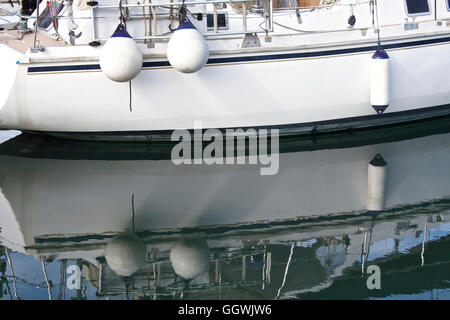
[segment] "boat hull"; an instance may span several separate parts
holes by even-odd
[[[450,70],[450,37],[423,38],[400,42],[385,43],[385,47],[391,59],[390,87],[390,105],[383,115],[378,115],[370,104],[370,59],[376,47],[365,45],[330,48],[324,51],[312,50],[227,56],[211,56],[205,68],[194,74],[182,74],[171,68],[166,60],[146,60],[139,75],[129,83],[116,83],[108,79],[95,63],[65,63],[17,64],[18,75],[8,100],[0,111],[0,124],[4,127],[77,139],[128,140],[167,139],[174,129],[192,129],[200,124],[201,128],[279,128],[282,135],[361,128],[391,124],[450,114],[450,87],[445,70]]]

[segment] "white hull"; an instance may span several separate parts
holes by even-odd
[[[359,29],[336,32],[284,34],[279,30],[273,34],[271,43],[262,42],[258,48],[239,48],[243,39],[229,37],[209,41],[210,59],[204,68],[194,74],[182,74],[171,67],[165,56],[166,43],[158,43],[152,50],[140,44],[145,59],[141,73],[129,83],[118,83],[110,80],[100,70],[98,59],[100,49],[86,45],[46,47],[44,52],[34,54],[20,53],[0,44],[2,54],[1,67],[10,70],[0,81],[0,125],[8,128],[80,138],[118,139],[139,139],[151,136],[167,136],[175,129],[192,129],[199,120],[203,128],[236,128],[273,126],[283,129],[281,133],[326,131],[389,124],[450,113],[450,85],[447,74],[450,69],[450,31],[449,26],[450,12],[439,8],[439,22],[426,20],[427,16],[417,18],[420,24],[417,30],[405,31],[402,24],[389,26],[400,19],[405,10],[400,4],[381,1],[383,10],[395,10],[398,16],[389,16],[385,13],[382,43],[390,58],[390,104],[383,115],[377,115],[370,103],[370,60],[377,46],[377,35],[371,28],[368,4],[355,7],[366,15]],[[349,13],[337,5],[330,12],[340,19]],[[304,14],[305,18],[322,17],[313,11]],[[314,27],[328,20],[318,20]],[[280,19],[288,20],[289,16],[280,15]],[[104,35],[110,29],[101,29]]]
[[[13,87],[0,113],[1,125],[22,130],[50,132],[90,132],[169,131],[175,129],[193,128],[195,121],[201,121],[203,128],[221,128],[296,125],[303,126],[305,131],[310,131],[321,122],[348,119],[350,127],[359,121],[354,117],[363,117],[383,123],[389,122],[389,114],[420,109],[426,107],[446,106],[443,113],[450,113],[450,87],[445,70],[450,70],[450,37],[447,42],[387,50],[391,58],[392,85],[391,90],[391,102],[384,115],[378,117],[370,104],[369,62],[373,51],[309,58],[270,60],[245,63],[211,64],[194,75],[184,75],[168,67],[144,69],[132,82],[131,112],[130,105],[129,83],[113,83],[99,70],[79,71],[29,72],[29,65],[16,65],[17,73]],[[431,57],[424,63],[422,57]],[[51,67],[62,64],[44,64]],[[386,116],[386,121],[380,118]]]

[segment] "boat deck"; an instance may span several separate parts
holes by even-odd
[[[0,32],[0,44],[3,44],[23,54],[25,54],[29,48],[33,47],[34,41],[34,32],[28,32],[20,30],[5,30]],[[65,46],[68,44],[64,41],[60,41],[53,38],[43,33],[38,32],[37,37],[38,44],[43,47],[48,46]]]

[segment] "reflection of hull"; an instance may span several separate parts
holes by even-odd
[[[65,263],[81,263],[83,276],[99,295],[124,297],[238,299],[307,298],[324,291],[332,297],[339,297],[340,283],[344,283],[347,289],[356,285],[365,287],[365,278],[360,275],[370,263],[379,265],[388,273],[402,255],[409,255],[416,265],[432,261],[427,254],[428,242],[444,243],[449,229],[450,185],[447,167],[450,159],[450,144],[446,126],[434,126],[435,131],[414,130],[414,135],[388,137],[390,131],[367,133],[367,140],[361,140],[361,133],[336,141],[332,138],[320,137],[316,140],[291,140],[281,146],[279,175],[261,177],[257,166],[208,166],[204,165],[176,166],[165,156],[170,148],[159,144],[156,153],[146,151],[147,145],[121,146],[114,150],[104,145],[43,140],[24,136],[17,137],[1,145],[0,168],[0,243],[11,250],[31,255],[57,267],[47,267],[48,278],[55,284],[59,281]],[[107,245],[117,233],[133,229],[134,224],[137,237],[145,242],[146,256],[145,265],[132,275],[132,287],[115,273],[105,257]],[[171,247],[181,238],[191,236],[207,242],[209,253],[208,271],[197,275],[188,284],[174,276],[175,269],[171,263]],[[377,153],[381,153],[388,163],[386,206],[390,208],[377,214],[364,211],[366,178],[368,161]],[[32,283],[34,279],[16,269],[16,276]],[[381,295],[404,291],[384,288]],[[420,255],[425,231],[426,235],[425,255]],[[404,275],[403,267],[394,267],[396,273]],[[17,265],[15,253],[11,253],[13,264]],[[132,201],[136,210],[133,220]],[[439,262],[449,263],[444,256]],[[82,149],[94,151],[87,155]],[[84,154],[87,159],[78,159]]]
[[[0,145],[0,154],[31,158],[68,159],[99,160],[167,160],[171,158],[172,147],[177,143],[164,143],[160,142],[150,143],[140,143],[98,142],[63,140],[34,135],[23,134]],[[414,122],[407,125],[386,127],[381,130],[361,130],[330,134],[323,134],[308,136],[298,136],[291,138],[283,138],[278,149],[281,153],[348,148],[383,143],[399,141],[450,132],[450,116],[434,119]],[[14,137],[19,131],[7,131],[3,132],[9,137]]]
[[[388,172],[386,190],[386,208],[420,201],[443,198],[450,194],[450,181],[448,172],[450,142],[448,133],[411,140],[343,149],[319,150],[312,152],[289,152],[280,154],[280,172],[274,176],[260,176],[258,167],[254,165],[233,165],[211,166],[204,165],[176,166],[169,160],[73,160],[37,159],[12,156],[0,156],[0,164],[2,176],[2,219],[14,221],[24,238],[16,240],[32,246],[36,239],[56,236],[102,234],[116,233],[131,228],[132,222],[131,198],[134,194],[135,214],[135,225],[138,230],[153,230],[239,224],[284,220],[365,210],[367,164],[375,154],[381,153],[388,163]]]

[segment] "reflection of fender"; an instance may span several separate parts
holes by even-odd
[[[2,57],[0,61],[0,69],[2,72],[0,78],[0,126],[4,125],[3,124],[3,116],[2,112],[6,108],[4,107],[14,103],[15,97],[12,93],[15,86],[16,81],[17,73],[19,66],[17,62],[21,56],[20,53],[0,43],[0,56]]]
[[[146,256],[146,252],[145,243],[132,233],[124,233],[116,236],[109,241],[105,250],[105,257],[109,267],[117,274],[124,277],[130,276],[139,270],[145,264]]]
[[[201,239],[197,239],[181,238],[175,243],[170,252],[170,260],[173,268],[176,274],[185,279],[190,280],[198,276],[207,272],[208,270],[210,258],[210,250],[206,241]]]

